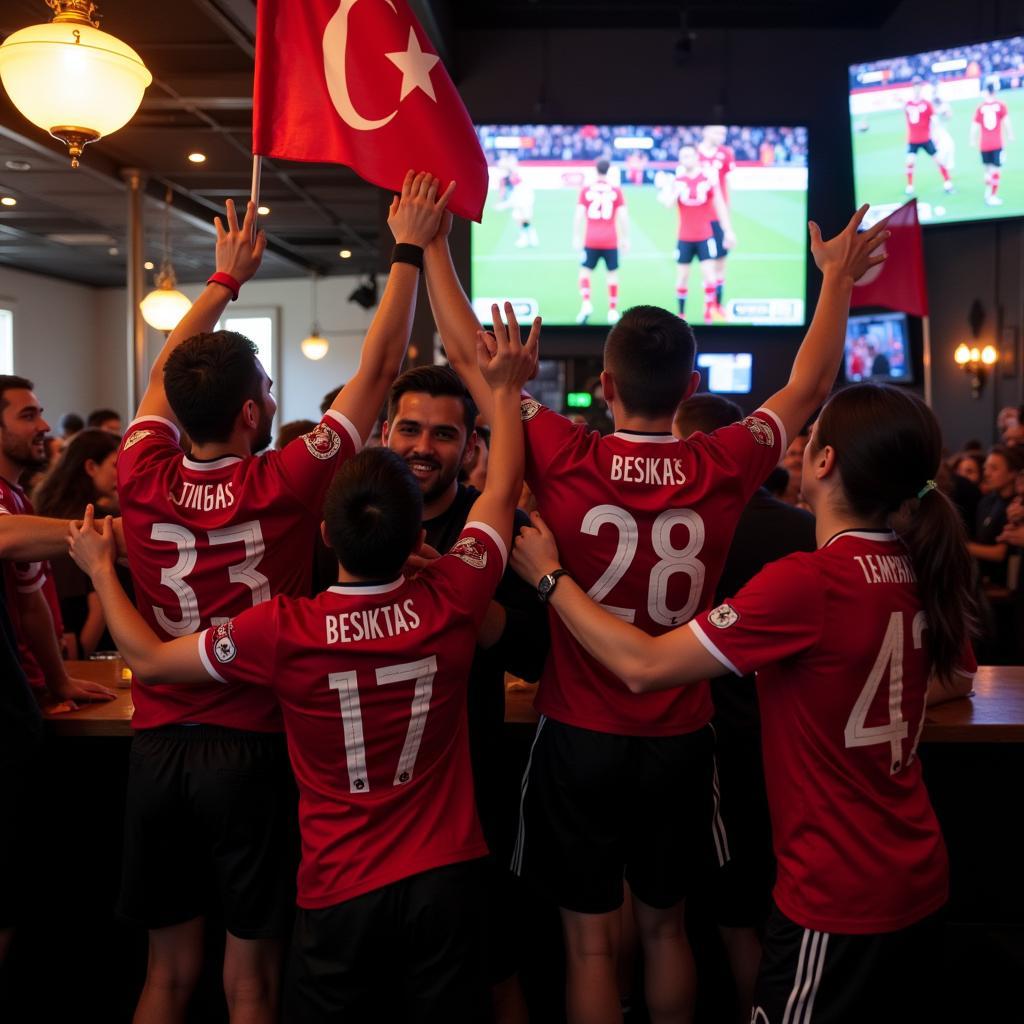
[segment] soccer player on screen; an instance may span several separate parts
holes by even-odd
[[[614,325],[618,320],[618,279],[619,251],[628,252],[628,214],[622,188],[610,183],[608,177],[610,162],[604,158],[595,161],[596,177],[593,183],[581,189],[576,207],[573,234],[573,249],[581,252],[578,283],[581,299],[581,307],[576,319],[578,323],[586,323],[593,311],[591,299],[591,274],[600,260],[605,262],[608,294],[607,322]]]
[[[986,87],[984,98],[973,116],[970,130],[972,146],[978,144],[985,175],[985,204],[993,206],[1002,205],[1003,201],[997,194],[1000,182],[1004,133],[1006,141],[1013,141],[1012,126],[1008,109],[1004,103],[996,97],[994,83],[990,82]]]
[[[536,247],[539,243],[537,231],[533,224],[535,197],[534,189],[525,180],[518,166],[518,158],[513,154],[506,154],[502,159],[503,173],[500,184],[501,199],[495,209],[509,209],[518,229],[515,245],[519,248],[528,247]]]
[[[680,149],[678,174],[658,198],[664,203],[677,206],[678,214],[676,299],[680,318],[685,316],[691,262],[696,255],[701,265],[704,296],[704,323],[725,319],[716,303],[717,276],[713,262],[720,256],[713,225],[716,220],[721,225],[723,246],[728,250],[736,245],[728,210],[714,176],[701,168],[698,149],[688,144]]]
[[[935,142],[932,138],[932,120],[938,113],[935,106],[927,99],[923,97],[921,79],[915,79],[912,92],[912,99],[903,104],[908,133],[907,140],[906,172],[907,182],[905,192],[908,196],[914,193],[914,180],[916,153],[921,149],[933,158],[943,181],[943,189],[950,194],[954,189],[948,168],[938,158]]]
[[[727,136],[727,128],[722,125],[710,125],[702,128],[702,138],[697,147],[701,166],[706,173],[714,177],[726,209],[730,209],[727,177],[735,167],[735,155],[733,149],[724,144]],[[729,251],[724,241],[724,231],[720,222],[716,219],[711,225],[718,250],[718,254],[713,263],[715,278],[715,302],[716,312],[723,315],[722,306],[726,267],[725,262]]]

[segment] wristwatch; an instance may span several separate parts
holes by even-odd
[[[560,568],[548,574],[542,576],[537,585],[537,593],[539,600],[543,603],[547,603],[557,584],[559,578],[568,574],[567,570]]]

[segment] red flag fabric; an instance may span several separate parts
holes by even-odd
[[[883,219],[892,235],[882,244],[888,259],[869,270],[854,286],[851,302],[851,308],[876,306],[920,316],[928,315],[928,304],[921,231],[917,213],[917,200],[913,199]]]
[[[407,169],[427,170],[447,185],[453,179],[458,184],[449,206],[454,213],[480,221],[487,191],[487,164],[471,121],[455,87],[405,0],[259,0],[253,126],[254,154],[301,161],[342,163],[376,185],[399,192]]]

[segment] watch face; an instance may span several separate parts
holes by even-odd
[[[547,574],[541,578],[538,584],[538,591],[543,595],[547,595],[554,586],[555,580],[551,574]]]

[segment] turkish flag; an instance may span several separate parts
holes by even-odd
[[[876,306],[920,316],[928,316],[928,305],[921,230],[917,214],[917,199],[912,199],[883,220],[891,234],[881,246],[888,256],[885,261],[869,269],[861,279],[855,283],[851,300],[851,308]]]
[[[480,221],[488,185],[487,162],[468,114],[442,63],[404,0],[259,0],[253,123],[253,152],[267,157],[348,165],[367,181],[399,193],[407,169],[424,170],[440,178],[443,188],[453,179],[458,184],[449,206],[454,213]]]

